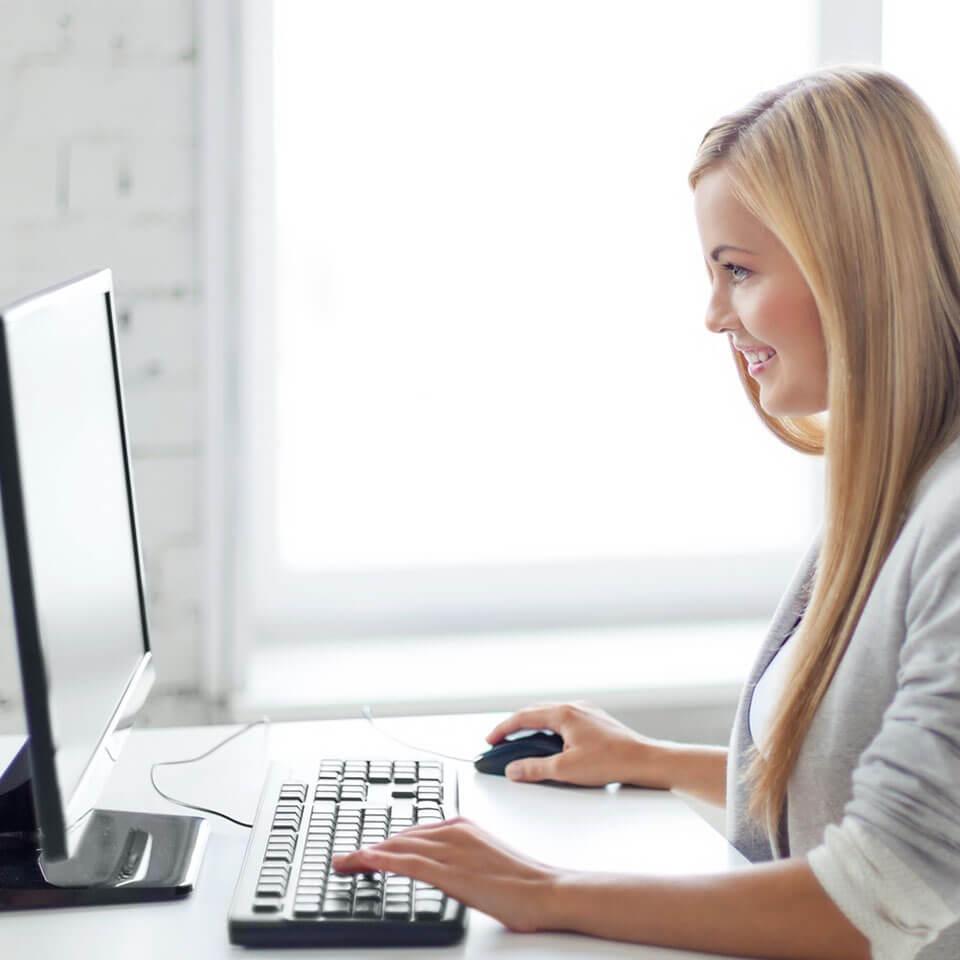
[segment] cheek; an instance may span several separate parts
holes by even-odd
[[[740,294],[739,311],[742,322],[757,341],[776,347],[789,333],[783,322],[785,311],[788,305],[784,297],[773,290],[759,286],[751,290],[745,290]]]
[[[758,286],[749,297],[745,297],[742,319],[757,339],[772,346],[777,350],[812,354],[821,352],[822,336],[819,318],[814,304],[807,290],[797,291],[770,285],[764,287]]]

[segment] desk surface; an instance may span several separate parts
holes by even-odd
[[[517,849],[545,862],[576,869],[665,874],[721,872],[746,862],[730,845],[678,797],[668,792],[625,788],[592,789],[516,783],[476,773],[468,762],[459,763],[460,811]],[[236,958],[244,951],[227,943],[226,917],[249,831],[211,816],[209,841],[195,892],[181,902],[3,914],[0,924],[0,956],[95,958]],[[262,778],[271,757],[276,763],[306,752],[319,756],[427,757],[386,737],[385,731],[421,746],[467,758],[481,749],[484,734],[504,715],[477,714],[430,718],[400,718],[378,721],[378,729],[361,720],[274,724],[252,729],[199,763],[158,769],[157,782],[171,796],[252,820]],[[211,748],[235,726],[134,730],[125,746],[101,807],[191,813],[164,800],[151,789],[148,770],[152,761],[188,758]],[[568,934],[513,934],[484,914],[469,911],[467,938],[458,946],[428,951],[435,957],[522,957],[537,960],[562,956],[623,957],[680,960],[706,955],[590,939]],[[290,950],[247,951],[248,956],[291,960]],[[426,956],[427,949],[388,950],[398,960]],[[320,956],[357,958],[361,951],[324,949]]]

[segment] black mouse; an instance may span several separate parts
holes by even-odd
[[[505,768],[511,761],[532,757],[548,757],[563,750],[563,738],[555,733],[540,730],[536,731],[512,734],[477,757],[474,761],[474,766],[479,772],[503,776]]]

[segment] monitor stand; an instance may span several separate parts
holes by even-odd
[[[77,852],[68,860],[48,861],[42,855],[34,811],[27,741],[0,777],[0,911],[126,903],[176,899],[188,895],[194,887],[209,830],[203,817],[161,815],[131,811],[91,810],[86,816],[90,818]]]

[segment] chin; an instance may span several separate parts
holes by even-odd
[[[759,398],[760,405],[769,416],[778,418],[789,417],[795,418],[811,416],[825,412],[826,406],[813,402],[793,401],[783,401],[777,398],[765,398],[762,392]]]

